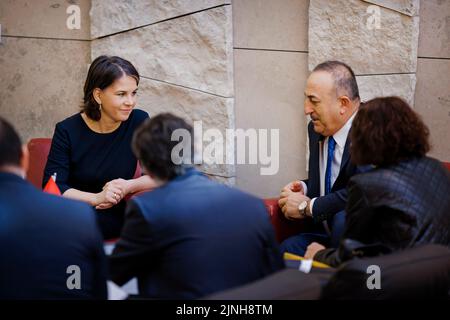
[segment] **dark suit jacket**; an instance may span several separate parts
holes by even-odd
[[[319,197],[314,201],[313,214],[314,221],[318,222],[330,219],[337,213],[345,209],[347,198],[347,192],[346,187],[349,180],[354,174],[358,172],[358,168],[351,163],[349,150],[350,146],[350,141],[349,137],[347,138],[342,158],[340,170],[339,174],[329,194],[324,196],[320,196],[320,179],[319,154],[320,142],[325,138],[314,131],[312,122],[310,122],[308,126],[310,156],[309,161],[309,175],[307,180],[304,180],[308,188],[308,197],[310,198]]]
[[[165,185],[135,198],[129,202],[123,231],[110,259],[111,279],[121,286],[133,277],[138,277],[139,294],[146,297],[168,299],[192,299],[259,279],[281,268],[283,264],[265,206],[261,200],[237,190],[212,181],[194,169],[189,169],[185,174],[174,179]]]
[[[424,244],[439,244],[450,246],[450,173],[439,161],[427,157],[417,158],[384,168],[378,168],[366,173],[355,176],[350,180],[346,222],[343,238],[355,240],[365,245],[374,247],[378,244],[389,252]],[[318,252],[314,259],[335,266],[350,258],[348,250],[345,246],[345,242],[341,242],[341,246],[337,249],[327,249]],[[376,254],[371,248],[371,254]]]
[[[104,255],[102,239],[97,227],[95,214],[91,208],[86,204],[43,193],[17,175],[0,172],[0,299],[106,299],[106,260]],[[76,273],[72,271],[67,273],[68,267],[72,265],[78,266],[80,270],[81,289],[68,290],[67,283],[68,278]]]

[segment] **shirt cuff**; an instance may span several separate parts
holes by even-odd
[[[308,188],[306,184],[307,183],[305,183],[302,181],[299,182],[302,184],[304,192],[304,195],[307,195]]]
[[[313,217],[313,207],[314,203],[317,198],[318,197],[311,199],[309,206],[309,210],[311,214],[311,217]]]

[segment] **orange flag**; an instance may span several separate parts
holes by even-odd
[[[51,176],[44,188],[43,190],[44,192],[56,195],[61,195],[59,188],[56,183],[56,172],[55,174]]]

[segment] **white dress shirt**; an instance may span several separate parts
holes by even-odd
[[[347,138],[352,125],[353,120],[357,112],[355,112],[347,121],[342,128],[337,131],[333,136],[333,137],[336,142],[332,163],[331,172],[331,187],[333,186],[339,174],[343,155]],[[320,196],[325,196],[325,176],[327,163],[328,151],[328,143],[329,137],[326,137],[323,142],[319,142],[322,146],[319,147],[319,161],[320,183]],[[316,198],[311,199],[310,206],[310,211],[313,216],[313,208]],[[306,183],[302,182],[303,187],[306,195],[307,195],[307,188]]]

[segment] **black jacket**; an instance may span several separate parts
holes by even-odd
[[[137,276],[140,295],[151,298],[168,299],[192,299],[257,280],[283,267],[283,262],[269,217],[262,201],[252,196],[210,180],[195,169],[189,169],[187,173],[172,180],[163,186],[152,191],[133,198],[128,205],[124,229],[110,259],[111,279],[120,285]]]
[[[417,158],[384,168],[378,168],[366,173],[354,176],[350,181],[348,188],[348,197],[346,224],[342,239],[349,239],[356,240],[369,247],[384,248],[383,251],[394,251],[423,244],[437,244],[450,246],[450,172],[438,161],[429,157]],[[318,252],[313,259],[335,266],[352,257],[345,245],[348,241],[342,241],[339,249],[326,249]],[[373,249],[369,249],[372,255],[378,253]]]
[[[0,172],[0,299],[107,299],[106,274],[106,262],[102,240],[93,209],[84,203],[44,193],[17,175]],[[80,288],[68,287],[68,283],[72,285],[77,283],[76,278],[80,280]]]
[[[342,158],[339,174],[329,194],[324,196],[320,196],[320,180],[319,153],[320,143],[325,138],[314,131],[312,122],[310,122],[308,126],[309,144],[310,155],[309,162],[309,175],[307,180],[304,180],[308,188],[307,194],[309,198],[319,197],[314,201],[313,216],[314,222],[319,222],[330,219],[337,213],[344,210],[347,202],[347,191],[346,187],[349,180],[353,175],[359,172],[357,167],[351,163],[349,150],[350,146],[350,140],[349,135],[347,138]]]

